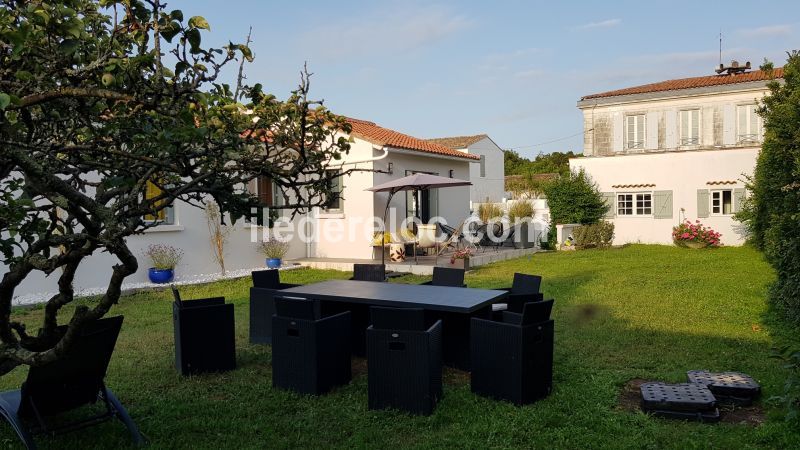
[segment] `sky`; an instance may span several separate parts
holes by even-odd
[[[251,25],[255,61],[245,67],[248,84],[261,83],[266,91],[284,99],[297,85],[304,62],[312,73],[311,94],[336,113],[373,122],[416,137],[427,138],[487,133],[501,148],[512,148],[527,157],[554,151],[582,151],[582,117],[575,104],[583,95],[670,79],[713,74],[719,62],[719,36],[722,32],[723,63],[734,59],[759,65],[766,58],[782,66],[787,50],[800,48],[800,3],[794,1],[677,1],[661,2],[625,1],[586,2],[494,1],[313,1],[165,0],[168,9],[181,9],[186,17],[202,15],[210,22],[211,32],[203,35],[203,44],[215,46],[243,42]],[[223,79],[234,84],[236,69],[232,64]]]

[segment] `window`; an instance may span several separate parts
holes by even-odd
[[[715,215],[731,215],[733,212],[733,200],[732,190],[715,190],[711,192],[711,212]]]
[[[652,193],[624,193],[617,195],[617,214],[621,216],[631,216],[652,215]]]
[[[482,177],[482,178],[486,176],[486,156],[484,155],[480,155],[480,177]]]
[[[255,191],[251,193],[255,195],[259,200],[260,205],[263,207],[274,207],[281,206],[283,199],[278,186],[272,179],[266,176],[259,176],[255,181]]]
[[[699,136],[699,109],[693,109],[691,110],[686,110],[680,111],[680,146],[699,145],[700,141]]]
[[[334,196],[328,204],[327,208],[325,208],[326,212],[341,212],[343,208],[343,199],[341,198],[342,190],[342,178],[339,170],[327,170],[327,174],[333,178],[330,178],[329,190],[332,196]]]
[[[626,118],[626,149],[643,149],[645,144],[645,114],[638,114],[636,115],[628,115]]]
[[[166,225],[174,225],[174,207],[170,205],[159,210],[155,215],[151,214],[144,215],[144,221],[152,224],[154,223]],[[145,200],[154,199],[160,196],[163,192],[161,188],[155,183],[151,181],[147,181],[146,187],[144,196]],[[165,204],[165,200],[161,200],[154,202],[154,207],[160,207]]]
[[[757,143],[761,141],[761,119],[757,112],[757,105],[753,104],[748,105],[741,105],[737,106],[737,143]]]

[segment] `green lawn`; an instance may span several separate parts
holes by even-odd
[[[695,251],[662,246],[635,245],[620,249],[542,254],[475,269],[466,279],[470,287],[498,287],[508,285],[515,271],[542,274],[544,295],[555,298],[556,329],[554,391],[549,398],[522,408],[472,395],[466,373],[446,369],[444,397],[431,417],[414,417],[391,411],[376,412],[367,410],[367,383],[363,362],[358,360],[352,384],[316,399],[271,389],[270,347],[248,344],[248,279],[183,288],[184,299],[223,294],[236,305],[238,369],[229,373],[183,378],[174,369],[171,298],[167,291],[141,293],[124,297],[113,312],[127,317],[106,379],[155,448],[421,447],[498,448],[522,447],[551,448],[792,448],[800,444],[800,432],[781,420],[778,412],[763,401],[768,420],[760,426],[673,422],[623,410],[617,406],[620,389],[629,379],[640,378],[680,382],[688,369],[735,370],[749,373],[762,383],[765,398],[780,392],[784,373],[777,362],[768,358],[771,345],[791,342],[791,333],[768,313],[764,296],[774,275],[759,253],[746,247]],[[44,448],[106,448],[130,446],[124,426],[114,422],[87,431],[39,441]],[[284,281],[306,283],[350,274],[330,271],[300,270],[284,273]],[[0,380],[0,388],[16,388],[24,378],[25,369],[19,368]],[[0,427],[0,442],[9,446],[19,445],[9,426]],[[41,309],[22,313],[31,326],[41,318]],[[406,275],[396,282],[418,282],[423,278]]]

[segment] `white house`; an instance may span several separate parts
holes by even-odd
[[[767,84],[770,79],[783,77],[781,67],[770,74],[760,70],[752,71],[733,64],[720,74],[666,81],[584,96],[577,104],[584,117],[584,157],[570,160],[571,169],[585,169],[599,186],[610,206],[607,218],[615,224],[615,244],[634,242],[653,243],[672,243],[671,228],[682,220],[699,220],[722,234],[722,244],[739,245],[746,238],[743,227],[732,218],[746,196],[745,178],[753,172],[763,136],[761,119],[756,113],[757,102],[768,93]]]
[[[504,155],[502,149],[486,134],[470,136],[448,137],[431,139],[427,140],[464,153],[479,156],[479,163],[470,166],[470,179],[473,184],[470,193],[470,202],[475,203],[493,203],[500,202],[504,196]]]
[[[380,229],[374,222],[374,218],[383,216],[387,194],[367,192],[366,188],[417,172],[424,172],[461,179],[470,179],[470,163],[478,163],[480,156],[458,151],[382,127],[372,122],[350,119],[353,129],[350,136],[351,150],[340,162],[330,166],[329,170],[368,169],[340,178],[341,200],[327,210],[318,209],[290,220],[288,212],[282,214],[284,223],[268,231],[294,229],[287,260],[308,257],[362,259],[373,259],[372,237],[375,231]],[[150,244],[167,244],[181,248],[186,254],[176,270],[178,280],[219,273],[219,269],[212,258],[208,228],[204,210],[179,202],[158,218],[161,224],[127,240],[131,248],[139,258],[139,271],[126,280],[127,287],[147,281],[148,260],[143,254]],[[456,226],[469,215],[469,190],[466,186],[394,196],[391,206],[395,210],[390,220],[396,228],[409,214],[425,222],[438,215]],[[257,250],[257,242],[263,238],[264,227],[240,221],[231,230],[226,248],[226,270],[231,271],[264,267],[264,258]],[[104,253],[87,258],[78,270],[74,284],[77,293],[87,293],[106,286],[116,259]],[[15,296],[25,296],[25,301],[57,290],[57,277],[46,278],[37,272],[26,280],[16,291]],[[258,179],[248,188],[260,197],[264,206],[276,206],[282,199],[270,179]],[[0,276],[8,270],[0,267]]]

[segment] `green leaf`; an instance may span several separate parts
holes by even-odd
[[[188,24],[190,28],[195,29],[203,29],[210,30],[210,26],[206,19],[201,16],[194,16],[189,19]]]
[[[191,53],[195,53],[199,52],[201,39],[200,33],[198,29],[191,29],[186,32],[185,35],[191,47]]]
[[[180,74],[190,67],[190,65],[183,61],[179,61],[175,66],[175,70],[174,72],[176,77],[180,76]]]
[[[45,24],[45,25],[49,24],[50,19],[50,15],[45,11],[41,9],[37,9],[37,10],[33,12],[38,16],[42,18]]]
[[[248,62],[252,62],[253,60],[253,55],[251,49],[245,45],[241,44],[238,47],[244,57]]]
[[[4,110],[10,103],[11,99],[9,95],[5,93],[0,93],[0,110]]]
[[[183,21],[184,16],[181,10],[172,10],[174,11],[170,12],[170,17],[174,20],[176,20],[180,22]]]
[[[65,55],[71,55],[76,52],[80,44],[80,41],[73,39],[66,39],[59,44],[59,51]]]

